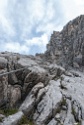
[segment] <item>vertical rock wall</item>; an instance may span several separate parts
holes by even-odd
[[[46,58],[49,60],[55,60],[55,62],[64,66],[76,66],[81,67],[79,66],[84,65],[84,15],[82,15],[78,17],[72,21],[71,21],[65,26],[61,32],[56,32],[55,30],[51,36],[51,38],[49,44],[47,46],[47,51],[45,53]]]

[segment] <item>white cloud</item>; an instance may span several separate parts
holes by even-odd
[[[45,34],[44,34],[40,37],[35,37],[31,39],[25,40],[26,42],[27,47],[28,46],[37,45],[43,47],[41,46],[46,46],[44,45],[48,43],[48,36]]]
[[[13,27],[12,27],[10,19],[7,18],[6,12],[7,10],[6,11],[8,4],[8,0],[1,0],[0,3],[0,25],[3,29],[3,30],[6,34],[11,36],[12,35],[14,34]]]
[[[74,1],[70,0],[66,1],[68,0],[62,0],[62,3],[63,9],[65,13],[64,12],[65,16],[65,23],[70,20],[71,20],[76,17],[82,14],[84,14],[84,1],[82,0],[72,0]]]
[[[2,49],[3,47],[4,52],[6,50],[10,52],[15,52],[19,53],[23,54],[21,53],[26,54],[30,54],[31,48],[32,50],[34,45],[35,46],[39,47],[40,51],[40,52],[44,52],[46,48],[46,44],[48,43],[48,36],[45,34],[44,33],[41,37],[37,37],[30,39],[26,40],[28,39],[25,40],[24,44],[20,44],[19,42],[10,42],[4,43],[2,42],[0,46],[1,46]],[[4,45],[5,43],[5,47]]]
[[[3,48],[10,52],[15,52],[19,53],[28,54],[29,52],[29,48],[24,44],[25,45],[20,45],[20,43],[16,42],[18,43],[11,42],[7,43],[6,42],[5,48]]]
[[[2,49],[16,52],[25,53],[27,54],[31,52],[32,46],[38,46],[40,52],[42,52],[44,51],[49,40],[49,36],[50,36],[53,30],[61,30],[63,26],[64,25],[70,20],[74,18],[79,15],[84,13],[84,0],[60,0],[62,1],[56,0],[30,0],[32,1],[27,0],[23,1],[24,0],[0,0],[0,35],[2,32],[2,34],[4,33],[7,39],[6,38],[4,43],[6,47],[2,48],[1,47],[4,47],[1,45],[1,41],[0,39],[0,49],[2,52]],[[4,42],[4,39],[3,37],[2,39]],[[12,41],[13,42],[8,42],[8,41]],[[16,47],[14,46],[15,44],[16,46]]]
[[[32,46],[38,46],[40,50],[40,52],[44,52],[46,50],[46,46],[48,42],[48,38],[47,34],[44,34],[40,37],[35,37],[31,39],[25,40],[27,42],[24,44],[30,48],[30,46],[32,50]]]
[[[79,6],[82,5],[84,5],[84,0],[74,0],[75,4]]]

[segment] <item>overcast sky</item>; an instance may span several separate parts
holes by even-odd
[[[78,16],[82,14],[84,14],[84,0],[0,0],[0,51],[5,51],[16,52],[24,54],[32,54],[44,52],[46,49],[46,44],[48,43],[50,36],[53,31],[53,30],[58,31],[58,30],[60,31],[67,22]]]

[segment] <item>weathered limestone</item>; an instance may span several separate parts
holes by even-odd
[[[8,76],[4,76],[0,78],[0,107],[2,107],[6,105],[8,98],[7,96],[8,92]],[[3,73],[7,71],[8,70],[1,70],[1,73]]]
[[[34,65],[37,65],[37,63],[33,60],[29,58],[24,57],[26,58],[22,57],[24,58],[21,57],[18,61],[18,65],[19,65],[23,67],[25,66],[26,67],[30,67]]]
[[[73,115],[75,120],[77,121],[75,122],[81,122],[84,118],[84,107],[83,103],[84,101],[84,97],[82,96],[84,96],[83,92],[84,86],[84,81],[83,83],[84,79],[84,77],[79,71],[78,73],[79,75],[78,76],[74,76],[70,77],[66,76],[63,75],[62,77],[62,81],[61,81],[63,86],[67,87],[66,88],[66,90],[64,89],[62,89],[62,94],[67,98],[69,98],[70,106],[71,104],[71,109],[68,111]],[[69,116],[68,119],[70,118]]]
[[[8,117],[3,120],[3,123],[0,123],[0,125],[18,125],[19,121],[21,120],[22,116],[24,116],[23,112],[20,111],[15,114]]]
[[[11,108],[15,107],[21,99],[21,86],[20,85],[16,85],[12,86],[10,84],[8,93],[9,95],[9,104]]]
[[[8,68],[7,67],[7,59],[3,57],[0,57],[0,69]]]
[[[38,93],[40,89],[44,87],[43,83],[39,83],[35,86],[34,87],[28,95],[25,100],[20,107],[19,110],[24,112],[24,114],[29,115],[30,111],[31,113],[34,108],[36,102],[37,96]]]
[[[79,67],[84,65],[84,39],[83,41],[84,37],[84,15],[82,15],[80,16],[75,19],[71,21],[65,26],[61,32],[56,32],[55,30],[51,36],[51,38],[49,44],[47,46],[47,50],[45,54],[45,56],[50,62],[54,62],[58,64],[60,64],[65,67],[68,68],[68,66],[74,66],[74,63],[77,63],[77,68],[79,68]]]
[[[47,124],[48,120],[55,115],[57,109],[60,108],[59,105],[61,103],[62,99],[62,95],[60,91],[59,84],[60,86],[60,81],[54,82],[56,81],[51,80],[53,81],[50,81],[49,85],[45,88],[46,90],[46,92],[41,102],[38,104],[37,109],[34,115],[34,119],[37,125],[43,124]]]

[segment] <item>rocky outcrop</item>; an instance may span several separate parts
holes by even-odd
[[[32,56],[22,55],[15,53],[7,53],[9,52],[0,53],[0,125],[27,125],[25,124],[31,125],[23,119],[25,117],[33,122],[32,124],[37,125],[84,125],[84,75],[83,66],[84,62],[83,31],[83,20],[84,16],[81,16],[71,21],[65,26],[61,32],[56,32],[54,31],[51,37],[50,43],[47,46],[47,50],[45,54],[36,54],[36,56]],[[11,109],[16,109],[16,114],[14,111],[13,114],[7,113],[8,110],[13,110]]]
[[[23,68],[25,69],[15,73],[14,74],[18,82],[12,83],[12,82],[8,76],[8,75],[1,77],[6,79],[5,81],[2,79],[0,85],[2,85],[1,88],[4,88],[4,91],[1,91],[1,98],[4,97],[3,100],[7,99],[4,105],[0,105],[0,109],[13,108],[18,108],[18,112],[13,115],[6,117],[6,115],[1,119],[3,119],[1,125],[10,125],[14,124],[15,125],[19,125],[19,121],[21,120],[24,115],[30,119],[32,119],[35,125],[62,125],[60,124],[66,125],[79,124],[83,125],[84,121],[84,108],[83,104],[84,100],[84,93],[83,95],[84,85],[83,83],[84,79],[83,72],[76,71],[71,69],[72,70],[66,70],[62,67],[55,64],[46,63],[42,63],[42,59],[37,60],[39,59],[36,57],[27,57],[19,55],[19,59],[15,61],[11,67],[16,68],[14,69],[20,68],[18,69],[25,67]],[[8,59],[7,64],[6,71],[3,69],[5,72],[8,71],[9,67],[9,61]],[[14,61],[15,55],[12,54]],[[11,79],[13,79],[12,74],[11,76],[10,74]],[[32,66],[31,64],[30,62],[32,62]]]
[[[0,78],[0,105],[1,107],[5,105],[7,103],[8,95],[7,97],[8,92],[7,94],[8,88],[8,76],[4,76]],[[5,68],[3,71],[2,69],[0,73],[3,73],[7,71]]]
[[[46,58],[50,61],[54,61],[55,63],[60,64],[65,67],[72,66],[79,68],[79,67],[84,65],[84,39],[83,41],[84,37],[84,15],[82,15],[80,16],[75,19],[71,21],[65,26],[61,32],[56,32],[55,30],[51,36],[51,38],[49,44],[47,46],[47,50],[45,54]]]
[[[60,81],[57,81],[57,82],[53,80],[51,80],[48,85],[49,86],[45,87],[45,94],[42,100],[38,103],[37,108],[37,109],[34,114],[34,119],[36,124],[38,125],[43,124],[47,124],[50,120],[51,122],[52,117],[53,118],[57,111],[59,107],[60,109],[61,100],[62,102],[62,95],[60,91],[59,84],[60,86]]]

